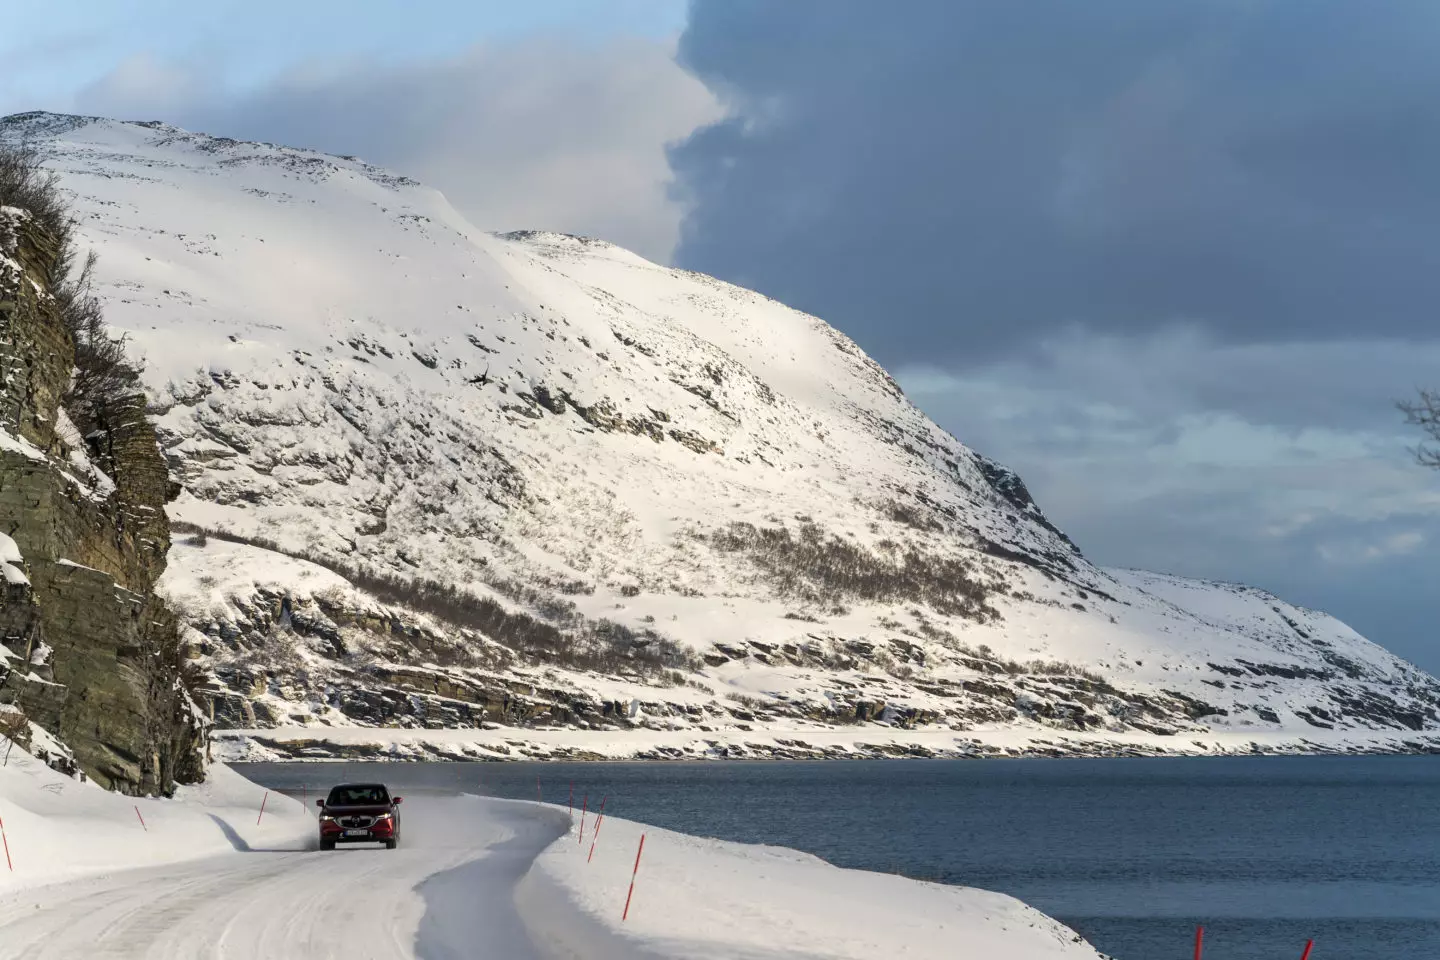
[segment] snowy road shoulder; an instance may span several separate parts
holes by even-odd
[[[297,801],[265,790],[221,764],[213,765],[204,784],[179,789],[174,799],[134,798],[116,794],[58,773],[23,751],[14,750],[0,773],[0,812],[10,864],[0,863],[0,898],[12,890],[105,871],[157,865],[249,850],[273,849],[302,850],[315,841],[314,816]]]
[[[708,840],[607,817],[596,836],[593,815],[581,826],[561,808],[517,801],[417,794],[406,798],[399,850],[355,846],[327,853],[316,850],[313,813],[294,800],[258,788],[227,768],[215,767],[208,783],[174,800],[134,800],[68,780],[27,758],[0,773],[0,807],[16,868],[0,874],[0,960],[12,958],[282,958],[506,958],[510,960],[652,958],[834,960],[891,955],[920,957],[1003,956],[1011,960],[1095,960],[1099,955],[1064,926],[1007,896],[840,868],[796,851]],[[628,919],[622,917],[642,831],[647,838]]]
[[[549,956],[617,960],[636,957],[705,960],[871,960],[879,956],[935,957],[1003,957],[1007,960],[1096,960],[1100,955],[1069,928],[1007,895],[870,872],[842,869],[795,850],[706,839],[606,817],[595,839],[593,816],[581,841],[574,830],[541,853],[518,890],[521,911]],[[646,836],[627,921],[622,918],[642,832]],[[545,924],[547,914],[566,917],[566,924]]]

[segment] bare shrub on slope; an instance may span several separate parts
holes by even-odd
[[[22,750],[28,750],[31,742],[31,733],[28,718],[20,708],[6,705],[6,709],[0,709],[0,739],[6,741],[6,756],[11,745],[19,745]]]
[[[23,209],[54,239],[56,250],[47,279],[62,320],[75,345],[75,374],[62,402],[84,437],[108,423],[110,410],[131,411],[135,405],[126,402],[142,393],[142,365],[127,353],[125,337],[112,337],[104,321],[102,306],[93,291],[94,252],[81,259],[75,240],[75,222],[56,173],[43,168],[41,154],[31,145],[0,142],[0,205]]]
[[[40,152],[30,145],[0,142],[0,206],[10,206],[25,210],[57,241],[61,255],[54,262],[49,279],[52,288],[58,287],[72,272],[76,255],[72,238],[74,222],[58,184],[58,175],[42,168]]]
[[[650,630],[637,631],[608,620],[586,620],[569,609],[550,604],[545,611],[563,619],[560,625],[509,609],[492,599],[478,596],[452,584],[375,572],[318,556],[286,550],[274,541],[174,522],[173,529],[220,540],[241,543],[309,562],[335,573],[382,603],[428,615],[457,629],[474,631],[512,649],[520,660],[548,664],[584,672],[629,673],[653,677],[669,685],[685,682],[682,671],[698,670],[699,658],[672,639]]]
[[[888,556],[881,556],[845,539],[827,534],[816,523],[803,522],[795,535],[785,526],[761,528],[740,521],[708,535],[709,543],[720,552],[743,554],[768,574],[768,583],[779,595],[834,607],[848,600],[876,603],[921,603],[944,615],[984,622],[1001,616],[989,602],[990,595],[1004,591],[1004,584],[979,580],[974,565],[962,558],[922,554],[911,546],[898,547]]]

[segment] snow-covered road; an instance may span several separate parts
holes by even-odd
[[[443,958],[456,957],[528,959],[537,956],[515,907],[514,887],[538,854],[566,829],[561,820],[465,798],[415,798],[407,799],[403,843],[395,852],[367,845],[323,853],[313,849],[252,849],[232,828],[215,818],[240,853],[163,866],[120,871],[54,885],[20,889],[0,898],[0,958],[109,958],[253,960],[257,958]]]
[[[63,776],[21,753],[0,769],[0,819],[9,855],[0,868],[0,960],[409,960],[576,960],[871,960],[875,957],[1003,957],[1007,960],[1099,960],[1099,955],[1071,930],[1007,895],[838,868],[799,851],[705,839],[607,816],[597,837],[595,817],[571,816],[564,807],[473,796],[410,794],[405,798],[400,849],[367,846],[318,851],[314,807],[250,782],[222,763],[211,766],[205,784],[182,788],[174,799],[124,797]],[[642,836],[648,838],[628,920],[623,914]]]

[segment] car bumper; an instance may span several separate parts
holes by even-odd
[[[321,829],[320,836],[322,840],[338,843],[353,843],[384,842],[394,839],[395,833],[393,825],[377,825],[361,830],[325,827]]]

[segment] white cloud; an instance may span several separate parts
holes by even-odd
[[[149,117],[161,118],[173,115],[217,92],[211,79],[195,67],[161,60],[147,53],[142,53],[127,58],[102,78],[81,93],[78,100],[87,111],[124,119],[140,119],[137,109]]]
[[[1350,564],[1371,563],[1395,557],[1413,554],[1426,544],[1426,537],[1418,531],[1401,531],[1372,542],[1350,542],[1321,544],[1317,549],[1318,554],[1328,562],[1336,564]]]
[[[599,236],[668,263],[685,209],[672,195],[665,146],[721,115],[715,97],[673,62],[673,43],[629,38],[590,44],[565,37],[534,37],[502,46],[477,46],[460,55],[421,63],[391,64],[359,59],[311,61],[243,93],[221,89],[202,63],[169,64],[144,55],[133,57],[77,96],[80,110],[110,116],[160,119],[216,135],[265,140],[355,155],[399,170],[443,191],[473,221],[486,229],[551,229]]]
[[[1291,577],[1321,559],[1383,560],[1424,545],[1409,533],[1440,523],[1440,490],[1433,475],[1413,463],[1406,446],[1413,441],[1392,404],[1425,371],[1440,369],[1440,343],[1219,344],[1190,329],[1176,327],[1148,337],[1096,337],[1077,331],[1046,341],[1028,357],[959,372],[927,367],[900,369],[898,380],[917,403],[969,445],[1018,469],[1044,510],[1092,556],[1106,563],[1153,566],[1198,575],[1237,579],[1278,570]]]

